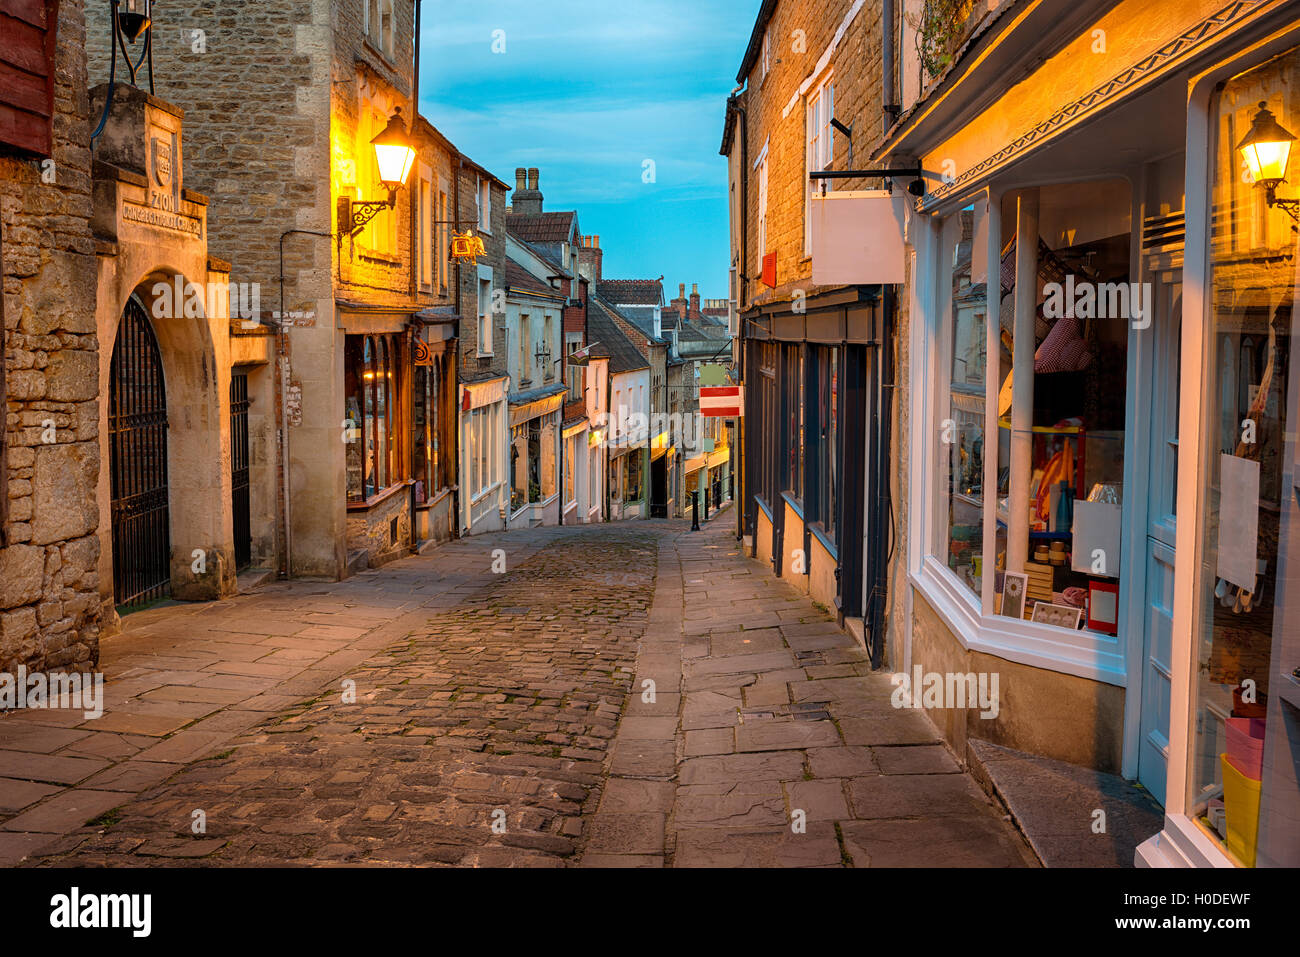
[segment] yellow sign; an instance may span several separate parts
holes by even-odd
[[[482,239],[472,234],[453,234],[451,242],[450,259],[454,261],[467,261],[474,262],[478,256],[486,256],[486,250]]]

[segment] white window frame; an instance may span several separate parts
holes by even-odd
[[[434,267],[434,251],[436,247],[434,236],[434,221],[437,217],[435,211],[435,193],[431,168],[421,163],[419,175],[417,253],[414,258],[420,289],[428,291],[433,289],[436,279],[436,271]]]
[[[771,28],[770,23],[764,31],[761,48],[761,60],[760,85],[765,81],[770,72],[771,62],[771,42],[770,40]]]
[[[526,313],[520,313],[518,328],[518,370],[519,382],[521,386],[526,382],[532,383],[532,364],[529,359],[529,354],[532,335],[530,315]]]
[[[757,173],[758,185],[758,192],[757,203],[758,207],[757,252],[757,273],[761,278],[763,259],[766,254],[767,234],[767,220],[769,187],[768,176],[768,144],[766,140],[760,152],[753,164],[754,169]]]
[[[492,302],[495,289],[493,281],[493,272],[490,266],[479,265],[477,269],[478,291],[478,314],[477,357],[489,357],[493,355],[493,338],[494,316],[492,309]],[[484,283],[487,283],[487,299],[484,303]]]
[[[825,194],[827,187],[826,181],[813,182],[807,175],[812,172],[832,168],[834,153],[834,129],[830,122],[834,115],[834,76],[829,70],[816,87],[808,93],[805,99],[805,178],[804,229],[804,256],[811,256],[811,220],[812,198],[816,193]]]
[[[946,532],[940,422],[946,417],[950,390],[951,261],[942,241],[943,220],[973,200],[969,198],[935,215],[913,212],[910,235],[917,237],[912,274],[918,277],[909,294],[909,314],[921,318],[912,324],[911,354],[918,360],[910,384],[913,415],[910,437],[912,467],[921,471],[911,482],[911,504],[917,530],[909,542],[908,581],[930,604],[964,648],[1032,666],[1123,687],[1127,684],[1126,641],[1089,630],[1070,630],[993,614],[994,563],[984,562],[980,597],[976,595],[948,568],[938,541]],[[984,504],[984,542],[994,540],[996,525],[997,455],[985,455]],[[1000,195],[983,191],[974,201],[988,200],[988,263],[1000,263]],[[999,297],[990,295],[985,314],[989,356],[998,355]],[[997,435],[997,401],[986,402],[985,436]],[[986,395],[998,395],[998,362],[986,363]],[[902,662],[904,670],[911,669],[911,619],[909,615]]]
[[[475,196],[478,224],[479,229],[490,235],[492,231],[491,224],[492,207],[491,200],[491,181],[480,176],[476,176]]]

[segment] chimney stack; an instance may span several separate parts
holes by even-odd
[[[687,312],[687,302],[684,283],[679,283],[679,296],[670,301],[669,308],[677,314],[680,319],[685,319]]]
[[[689,318],[697,320],[701,318],[700,303],[700,296],[698,292],[698,283],[693,283],[689,303]]]
[[[516,168],[516,185],[512,198],[512,215],[536,215],[542,212],[543,197],[538,188],[539,172],[538,168]]]
[[[579,273],[591,282],[599,282],[602,278],[602,268],[603,252],[599,246],[599,235],[592,235],[582,238],[578,251],[578,267]]]

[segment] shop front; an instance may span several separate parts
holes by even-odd
[[[749,441],[745,528],[752,537],[752,555],[770,563],[776,573],[847,620],[861,618],[866,605],[864,557],[867,546],[866,494],[869,446],[880,439],[879,428],[869,433],[867,415],[872,400],[867,371],[880,368],[875,359],[881,329],[880,291],[874,287],[853,287],[807,299],[806,312],[759,308],[748,321],[745,411]],[[729,451],[725,446],[706,455],[699,490],[701,510],[707,493],[710,511],[722,500]]]
[[[509,528],[559,524],[560,494],[558,483],[558,462],[560,454],[560,420],[566,387],[559,385],[510,395],[510,489]]]
[[[1060,51],[982,111],[899,124],[887,154],[917,157],[925,169],[950,171],[917,204],[908,228],[914,256],[908,302],[908,516],[902,640],[891,642],[891,665],[899,671],[998,672],[1004,704],[994,716],[953,708],[930,713],[959,754],[975,738],[1125,776],[1142,784],[1165,807],[1165,829],[1137,849],[1137,863],[1155,865],[1296,864],[1300,859],[1300,678],[1296,421],[1300,385],[1292,375],[1297,256],[1296,209],[1276,200],[1292,195],[1296,161],[1281,169],[1279,155],[1300,123],[1300,24],[1277,3],[1238,4],[1227,10],[1131,2],[1115,5],[1075,35],[1050,38]],[[1028,58],[1043,35],[1010,30],[985,37],[986,54],[960,81],[988,91],[1009,58]],[[1088,59],[1098,30],[1110,37],[1109,57]]]
[[[506,469],[509,428],[507,396],[508,380],[507,376],[494,376],[477,381],[460,383],[460,503],[463,534],[469,535],[506,529],[509,504],[509,488]]]

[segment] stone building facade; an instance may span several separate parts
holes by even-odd
[[[866,424],[891,394],[881,384],[896,360],[880,286],[818,286],[812,282],[812,197],[824,187],[808,175],[822,170],[860,168],[885,127],[879,65],[883,20],[880,8],[850,0],[763,3],[724,115],[722,154],[729,159],[734,287],[745,390],[743,499],[739,517],[743,536],[755,556],[772,564],[775,572],[835,611],[860,636],[864,619],[884,614],[883,606],[868,607],[868,596],[884,595],[865,580],[872,544],[878,545],[889,522],[884,496],[867,497],[866,487],[887,481],[886,418],[868,435]],[[880,189],[881,178],[833,180],[835,190]],[[883,641],[884,626],[878,622],[874,633]]]
[[[479,290],[474,268],[447,263],[451,232],[474,215],[476,176],[497,193],[496,221],[504,208],[504,186],[471,163],[421,117],[414,102],[416,5],[368,0],[276,0],[239,8],[237,16],[224,16],[206,3],[180,3],[159,11],[154,40],[155,89],[186,108],[189,182],[214,200],[208,224],[212,250],[229,261],[231,289],[258,291],[252,309],[232,309],[231,336],[261,345],[232,355],[228,375],[247,391],[248,563],[290,576],[336,579],[456,533],[458,335]],[[359,204],[388,201],[370,142],[395,116],[417,150],[407,181],[374,216],[353,218]],[[104,36],[90,44],[91,77],[107,76],[110,51]]]
[[[41,121],[48,125],[50,152],[41,153],[0,142],[0,256],[3,278],[3,302],[0,306],[0,519],[0,672],[11,672],[20,664],[37,671],[92,668],[98,660],[100,624],[96,486],[99,470],[98,349],[95,319],[94,253],[85,57],[85,21],[82,0],[65,0],[58,4],[0,4],[0,28],[10,37],[8,19],[43,6],[45,15],[58,11],[40,26],[57,32],[57,52],[48,63],[52,109]],[[13,48],[0,54],[6,61]]]

